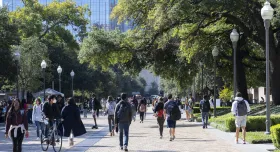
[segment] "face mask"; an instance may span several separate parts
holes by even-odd
[[[54,99],[53,103],[56,103],[57,101],[58,100]]]

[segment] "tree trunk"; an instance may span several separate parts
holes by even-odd
[[[273,59],[271,63],[273,68],[273,72],[271,74],[271,86],[273,103],[276,105],[280,105],[280,55],[279,55]]]
[[[242,62],[243,58],[239,54],[238,52],[240,51],[237,51],[236,67],[237,71],[236,69],[237,74],[236,72],[237,78],[237,92],[243,93],[242,94],[243,98],[247,100],[247,101],[251,103],[252,102],[247,99],[249,99],[248,96],[247,87],[247,83],[245,71],[244,66]]]

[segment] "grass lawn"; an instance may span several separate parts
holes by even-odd
[[[271,135],[265,135],[264,132],[247,132],[246,135],[246,141],[252,144],[270,143],[272,143]],[[242,138],[242,133],[240,133],[239,138],[243,139]]]

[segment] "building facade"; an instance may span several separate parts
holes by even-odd
[[[110,15],[114,7],[117,5],[118,1],[116,0],[72,0],[77,3],[75,4],[78,6],[84,6],[88,7],[91,12],[91,16],[85,16],[89,21],[90,22],[89,27],[93,26],[97,26],[98,27],[103,28],[106,30],[113,30],[118,29],[122,32],[126,32],[128,30],[132,28],[132,26],[131,21],[129,24],[125,22],[121,23],[122,24],[117,24],[117,21],[115,20],[110,19]],[[25,6],[24,5],[22,1],[23,0],[0,0],[0,6],[5,6],[7,7],[9,11],[15,11],[17,8]],[[47,5],[53,1],[54,0],[37,0],[42,4]],[[59,0],[59,2],[62,2],[66,0],[64,0]],[[68,29],[71,30],[71,28]]]

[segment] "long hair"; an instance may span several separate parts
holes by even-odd
[[[16,101],[20,102],[19,103],[19,110],[23,109],[22,108],[22,105],[19,99],[17,98],[15,99],[13,99],[11,106],[8,112],[8,113],[11,117],[12,115],[15,111],[15,106],[14,106]]]

